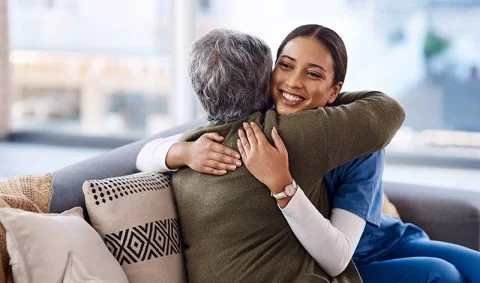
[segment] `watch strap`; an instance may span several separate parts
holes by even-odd
[[[291,187],[295,188],[295,192],[298,187],[294,179],[292,179],[292,183],[285,186],[283,190],[280,192],[275,194],[272,192],[271,191],[271,196],[278,200],[285,198],[290,196],[286,193],[287,189],[289,189]]]
[[[275,198],[277,200],[278,200],[288,197],[286,193],[283,191],[275,194],[271,193],[271,196]]]

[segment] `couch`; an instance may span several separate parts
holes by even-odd
[[[425,230],[432,239],[460,244],[476,250],[480,250],[480,193],[471,191],[465,191],[453,188],[444,188],[405,184],[400,183],[384,182],[384,188],[389,198],[395,205],[403,220],[409,222],[417,224]],[[138,172],[135,165],[138,152],[145,143],[157,137],[164,137],[194,128],[205,123],[205,120],[197,120],[190,123],[178,126],[142,140],[125,145],[84,161],[53,172],[53,195],[50,208],[51,212],[61,212],[76,206],[82,206],[86,212],[82,185],[85,180],[127,175]]]

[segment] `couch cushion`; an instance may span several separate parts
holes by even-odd
[[[60,214],[51,214],[37,213],[11,208],[0,208],[0,219],[7,232],[7,247],[10,257],[10,264],[12,268],[14,282],[84,282],[88,280],[96,280],[93,282],[128,282],[124,272],[105,246],[98,234],[83,218],[82,209],[78,207]],[[82,281],[64,281],[68,279],[79,279]]]
[[[4,181],[0,182],[0,207],[11,207],[34,212],[48,212],[51,198],[52,196],[52,174],[45,174],[37,176],[32,175],[12,177]],[[9,265],[9,258],[6,245],[6,235],[4,227],[0,224],[0,282],[12,282],[12,277],[11,268]]]
[[[102,236],[106,245],[124,269],[130,282],[181,282],[185,280],[178,219],[172,192],[170,174],[150,173],[140,173],[119,177],[86,181],[83,186],[86,204],[90,217],[91,224]]]

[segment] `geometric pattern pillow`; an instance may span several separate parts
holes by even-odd
[[[125,271],[130,283],[145,282],[186,282],[185,275],[179,226],[173,194],[170,174],[164,174],[153,172],[143,172],[135,174],[98,180],[84,181],[83,189],[87,209],[91,224],[102,237],[106,245]]]

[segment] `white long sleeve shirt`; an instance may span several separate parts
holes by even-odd
[[[326,219],[316,208],[306,196],[302,190],[298,189],[285,208],[280,209],[296,237],[307,251],[324,270],[331,276],[336,276],[344,270],[351,259],[360,239],[366,224],[365,220],[359,216],[353,213],[343,209],[334,208],[332,211],[331,220]],[[171,137],[152,140],[142,148],[137,157],[136,165],[138,170],[143,171],[149,171],[164,172],[175,171],[169,169],[166,164],[166,158],[168,151],[173,144],[178,141],[181,135],[171,136]]]
[[[167,154],[172,145],[179,141],[181,134],[176,135],[165,138],[159,138],[151,141],[144,145],[140,151],[137,157],[136,164],[137,169],[141,171],[148,172],[170,172],[176,170],[169,169],[166,164],[166,160]]]

